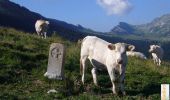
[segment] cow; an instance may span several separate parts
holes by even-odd
[[[163,57],[164,51],[161,47],[162,46],[156,45],[150,45],[149,53],[150,52],[152,56],[152,58],[155,64],[157,64],[157,66],[161,66],[161,61]]]
[[[145,59],[146,61],[147,58],[143,53],[134,51],[128,51],[126,52],[127,56],[136,57],[141,59]]]
[[[48,25],[49,27],[49,21],[44,20],[40,19],[41,20],[37,20],[35,24],[35,29],[39,37],[40,35],[41,37],[46,39],[47,35]]]
[[[126,70],[127,58],[126,51],[129,51],[133,49],[133,45],[128,44],[124,43],[120,43],[112,44],[95,36],[86,36],[82,41],[81,47],[80,60],[80,72],[82,75],[82,82],[84,85],[85,69],[86,65],[85,65],[87,58],[89,59],[93,67],[91,71],[93,79],[94,84],[97,86],[98,86],[96,73],[98,69],[107,69],[109,75],[112,83],[112,88],[113,94],[117,94],[119,89],[124,96],[126,94],[124,88],[125,70]]]

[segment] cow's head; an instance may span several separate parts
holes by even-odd
[[[151,53],[155,53],[158,47],[157,45],[150,45],[149,53],[150,52]]]
[[[115,52],[114,55],[115,60],[116,58],[116,63],[120,65],[124,63],[126,63],[126,57],[127,59],[126,51],[132,51],[136,48],[134,47],[136,46],[124,43],[118,43],[114,44],[109,44],[108,47],[109,49],[114,51]]]
[[[48,26],[50,24],[49,21],[45,21],[45,22]]]
[[[50,25],[49,21],[44,21],[44,22],[41,26],[43,31],[45,31],[46,32],[49,28],[49,23]]]

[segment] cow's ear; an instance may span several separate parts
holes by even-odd
[[[127,47],[127,51],[133,51],[135,48],[135,46],[133,45],[128,44]]]
[[[150,47],[151,49],[153,45],[150,45]]]
[[[155,48],[157,46],[155,45],[150,45],[150,48]]]
[[[45,21],[46,24],[50,24],[49,21]]]
[[[155,45],[153,45],[149,48],[156,49],[158,47]]]
[[[131,51],[135,50],[135,46],[134,45],[130,45],[128,46],[129,50],[130,51]]]
[[[109,44],[108,47],[110,50],[115,50],[115,48],[116,48],[114,44]]]

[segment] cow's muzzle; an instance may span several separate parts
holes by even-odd
[[[119,64],[123,64],[123,60],[122,59],[118,59],[117,62]]]

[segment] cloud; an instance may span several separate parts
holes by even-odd
[[[127,1],[129,0],[97,0],[97,3],[101,6],[106,10],[108,15],[113,15],[113,14],[117,15],[121,15],[129,13],[132,9],[132,5]]]

